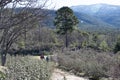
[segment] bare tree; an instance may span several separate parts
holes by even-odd
[[[38,0],[4,0],[0,0],[0,48],[1,56],[2,66],[4,66],[6,61],[6,56],[8,52],[8,51],[13,43],[16,42],[17,39],[24,33],[28,31],[34,27],[34,25],[39,24],[39,21],[44,19],[47,15],[46,13],[45,15],[45,10],[43,8],[46,6],[47,0],[40,0],[38,1],[42,3],[38,4],[37,5]],[[20,8],[16,8],[19,6],[20,6]]]

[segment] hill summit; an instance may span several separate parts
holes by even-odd
[[[98,20],[96,21],[103,22],[112,26],[116,27],[120,27],[120,6],[116,5],[102,4],[94,4],[92,5],[84,5],[72,6],[71,9],[75,12],[82,14],[87,15],[92,17],[91,20],[95,18]]]

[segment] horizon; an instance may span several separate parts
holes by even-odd
[[[64,6],[68,6],[68,7],[82,5],[87,5],[100,4],[105,4],[112,5],[116,5],[120,6],[120,0],[108,0],[110,1],[106,0],[102,1],[104,0],[50,0],[48,3],[53,5],[48,8],[53,8],[53,6],[55,10],[56,10]]]

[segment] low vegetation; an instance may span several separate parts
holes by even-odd
[[[63,69],[73,73],[79,76],[88,77],[92,80],[99,80],[103,78],[111,78],[115,80],[119,80],[120,78],[120,40],[119,35],[120,37],[120,32],[119,28],[109,28],[110,25],[105,24],[98,24],[99,23],[104,23],[99,21],[101,20],[91,19],[93,18],[86,15],[73,14],[75,13],[69,7],[65,7],[61,8],[57,11],[56,12],[57,14],[55,15],[55,11],[53,11],[46,9],[48,0],[1,0],[0,3],[0,50],[1,58],[0,65],[5,66],[4,68],[0,68],[0,80],[49,80],[53,69],[54,67],[52,62],[47,62],[43,60],[39,60],[31,58],[32,55],[33,56],[42,54],[54,56],[54,61],[58,62],[58,66]],[[18,4],[24,7],[18,8],[17,7]],[[69,50],[63,50],[66,46]],[[8,7],[9,3],[11,6],[11,8]],[[82,18],[83,15],[83,20],[78,18],[80,17]],[[96,23],[97,21],[97,25],[92,23]],[[37,7],[38,2],[40,3]],[[75,15],[79,17],[75,17],[75,16]]]
[[[59,67],[63,69],[73,73],[79,76],[89,77],[92,80],[100,80],[102,78],[110,78],[110,77],[115,79],[116,80],[120,78],[120,74],[119,73],[120,67],[119,62],[120,64],[120,57],[119,59],[120,55],[119,54],[115,54],[115,55],[111,53],[104,52],[100,52],[90,49],[80,49],[82,50],[74,51],[68,51],[70,50],[66,51],[60,52],[59,51],[58,58]]]
[[[24,56],[26,57],[18,56],[15,57],[11,56],[6,56],[8,57],[7,60],[6,64],[5,65],[7,68],[4,74],[5,75],[1,77],[1,79],[4,78],[3,80],[49,80],[51,76],[52,71],[54,67],[53,68],[53,63],[51,62],[46,62],[45,60],[33,59],[32,60],[31,56]]]

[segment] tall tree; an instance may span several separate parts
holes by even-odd
[[[79,21],[75,15],[74,14],[72,10],[73,9],[71,9],[68,7],[63,7],[59,9],[58,9],[56,13],[56,16],[54,22],[55,27],[56,25],[57,33],[61,35],[65,35],[65,46],[68,47],[68,33],[70,33],[75,29],[75,25],[76,27],[77,25],[79,22]]]

